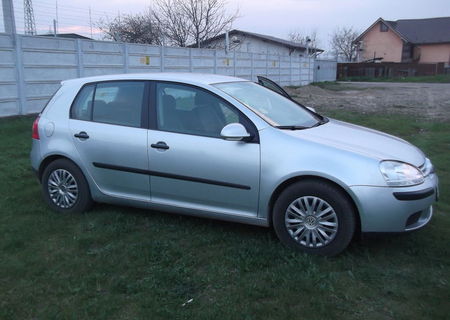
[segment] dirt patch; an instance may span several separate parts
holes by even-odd
[[[320,87],[311,85],[297,88],[288,87],[286,91],[303,104],[316,108],[320,112],[325,112],[328,110],[340,109],[353,110],[365,113],[397,113],[407,114],[429,119],[448,121],[450,120],[450,84],[406,83],[333,83]]]

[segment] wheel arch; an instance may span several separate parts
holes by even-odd
[[[60,159],[64,159],[69,161],[73,163],[75,165],[83,172],[83,171],[78,164],[68,157],[64,155],[58,154],[52,154],[50,155],[49,155],[42,160],[39,166],[38,173],[38,177],[39,181],[42,181],[42,176],[44,172],[48,165],[56,160]]]
[[[361,231],[361,222],[360,211],[356,202],[349,190],[337,182],[333,180],[321,176],[313,175],[301,175],[297,176],[291,177],[279,184],[272,194],[269,201],[268,210],[268,222],[271,227],[273,224],[273,208],[276,201],[280,194],[289,186],[295,183],[305,181],[311,180],[322,181],[335,187],[341,190],[347,197],[354,210],[355,214],[356,222],[356,226],[355,235],[360,235]]]

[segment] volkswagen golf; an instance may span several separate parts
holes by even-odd
[[[265,77],[258,77],[258,83],[238,78],[218,75],[183,73],[154,73],[99,76],[65,81],[33,123],[31,162],[41,184],[44,197],[50,208],[60,212],[74,213],[88,211],[94,202],[118,204],[257,225],[273,228],[281,241],[288,246],[310,253],[335,255],[346,249],[356,232],[407,232],[421,228],[429,222],[433,213],[432,205],[438,196],[438,180],[431,162],[418,148],[403,140],[381,132],[325,117],[293,100],[280,86]]]

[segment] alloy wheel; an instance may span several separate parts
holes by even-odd
[[[49,195],[54,204],[63,209],[67,209],[72,207],[76,202],[78,198],[78,186],[77,182],[73,176],[70,172],[64,169],[56,169],[49,175],[47,186]]]

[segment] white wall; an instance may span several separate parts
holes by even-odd
[[[300,56],[306,55],[305,51],[296,49],[292,53],[289,48],[285,46],[253,37],[240,35],[235,36],[230,36],[230,48],[240,52],[249,52],[265,54],[287,55]],[[225,48],[225,39],[219,39],[212,42],[207,46],[213,48]],[[232,38],[235,37],[240,42],[237,44],[232,44]]]
[[[72,78],[99,75],[123,73],[150,72],[191,72],[214,73],[235,76],[255,81],[257,75],[266,76],[282,85],[305,85],[313,81],[313,61],[295,56],[238,52],[226,53],[222,50],[179,48],[100,41],[17,35],[0,34],[0,116],[7,116],[40,112],[45,104],[58,87],[61,81]]]

